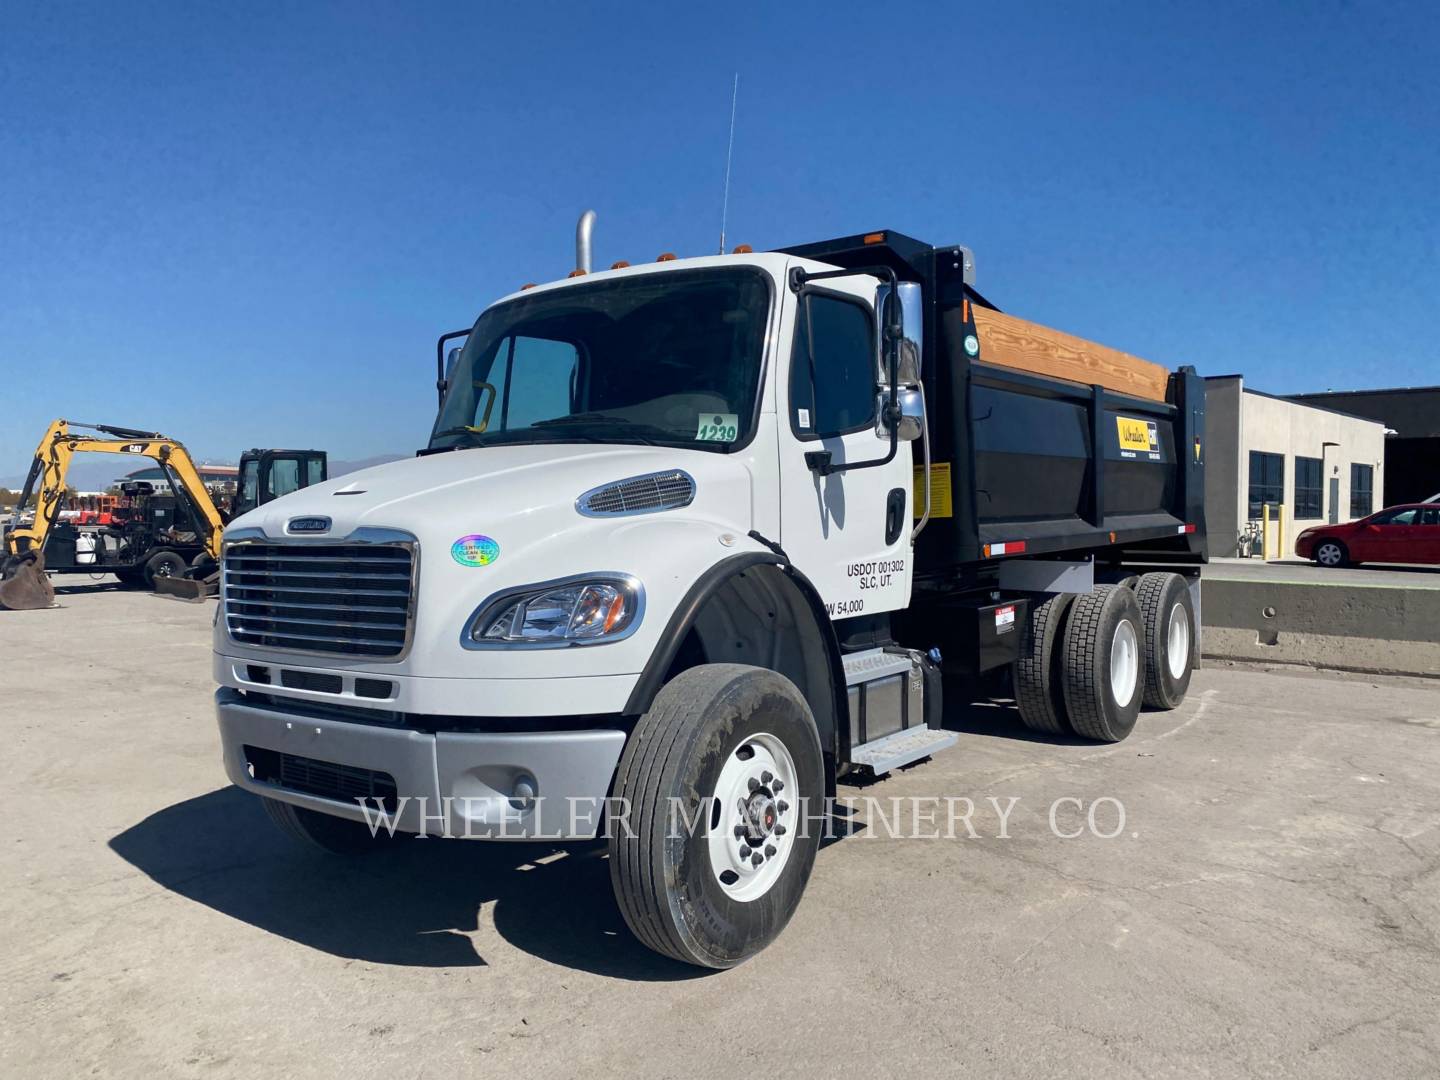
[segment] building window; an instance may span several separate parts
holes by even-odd
[[[1350,479],[1350,518],[1366,517],[1373,512],[1373,467],[1368,464],[1352,464]]]
[[[1295,460],[1295,505],[1294,516],[1296,520],[1320,519],[1323,515],[1323,460],[1297,456]]]
[[[1248,518],[1255,519],[1262,517],[1262,504],[1278,504],[1283,502],[1284,455],[1251,451],[1249,457],[1249,497]]]

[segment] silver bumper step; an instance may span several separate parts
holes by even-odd
[[[851,760],[854,764],[866,767],[878,776],[930,756],[955,744],[959,739],[955,733],[923,727],[904,730],[873,740],[854,749],[851,754]]]

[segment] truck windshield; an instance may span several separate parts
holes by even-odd
[[[483,313],[455,363],[430,442],[431,449],[528,443],[585,441],[676,445],[723,451],[748,440],[753,426],[769,300],[768,280],[756,269],[730,268],[639,275],[525,296]]]

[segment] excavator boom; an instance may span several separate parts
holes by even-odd
[[[47,535],[58,519],[64,500],[68,472],[75,453],[92,452],[129,455],[157,461],[178,495],[189,504],[211,562],[218,562],[224,522],[184,444],[158,433],[111,426],[73,424],[60,418],[51,424],[38,445],[21,499],[16,508],[16,525],[6,532],[0,545],[0,607],[24,610],[53,604],[53,595],[43,571],[43,552]],[[19,514],[33,493],[35,500],[34,518],[29,526],[19,526]],[[190,581],[178,594],[197,599],[205,594],[202,582]],[[114,438],[72,433],[72,426],[98,431]]]

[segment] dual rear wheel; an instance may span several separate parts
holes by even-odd
[[[1184,699],[1196,658],[1195,612],[1185,580],[1171,573],[1147,573],[1127,584],[1099,586],[1089,594],[1057,594],[1036,606],[1024,631],[1013,672],[1016,700],[1023,724],[1046,734],[1073,733],[1102,742],[1119,742],[1133,730],[1142,704],[1161,709],[1176,708]]]

